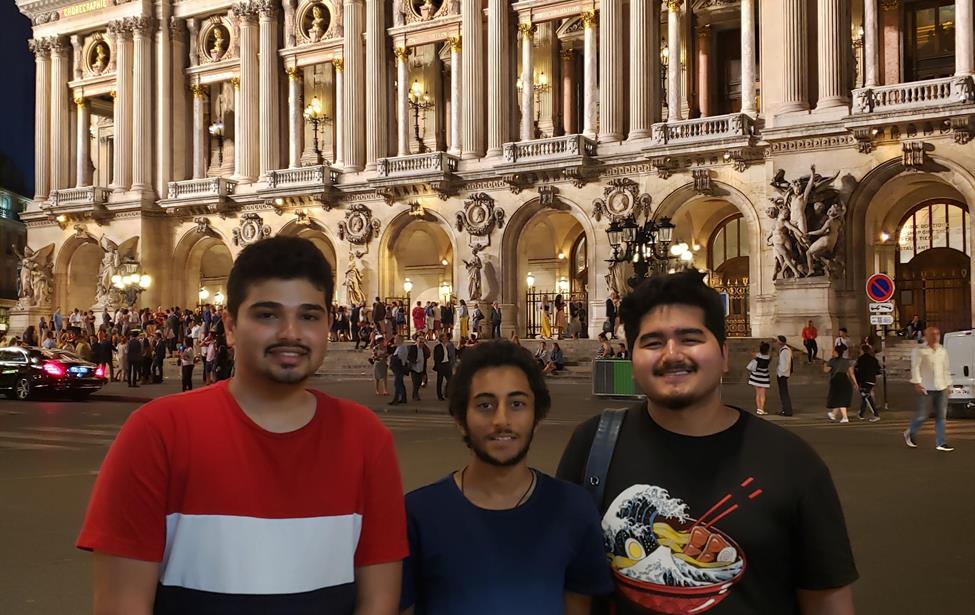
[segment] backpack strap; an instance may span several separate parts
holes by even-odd
[[[585,474],[583,486],[589,493],[594,500],[597,507],[601,512],[607,476],[615,448],[626,412],[622,407],[614,409],[606,409],[602,412],[598,425],[589,453],[585,468]]]

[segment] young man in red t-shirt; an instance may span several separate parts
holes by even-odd
[[[327,347],[333,289],[331,268],[312,242],[294,237],[275,237],[244,248],[229,274],[224,321],[228,342],[236,348],[236,376],[205,388],[155,400],[131,414],[103,463],[77,546],[94,552],[94,614],[156,615],[201,613],[245,615],[253,613],[392,615],[398,611],[402,559],[408,555],[402,489],[391,434],[367,408],[304,387],[321,364]]]

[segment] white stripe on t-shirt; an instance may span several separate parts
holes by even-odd
[[[167,543],[162,565],[160,582],[165,585],[218,593],[237,594],[283,594],[305,592],[350,583],[354,581],[354,558],[363,520],[360,514],[299,518],[275,519],[222,515],[197,515],[174,513],[167,516]]]

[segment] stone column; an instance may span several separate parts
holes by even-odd
[[[521,40],[521,75],[520,82],[521,86],[522,112],[520,127],[520,141],[526,141],[534,139],[534,122],[533,57],[533,41],[535,26],[529,22],[519,23],[519,32]]]
[[[241,111],[241,81],[240,77],[234,77],[230,80],[233,88],[234,126],[234,170],[233,179],[239,179],[243,156],[244,144],[243,146],[244,134],[244,129],[242,125],[244,121]],[[204,142],[210,144],[208,136],[204,135]],[[207,110],[209,113],[209,105],[207,105]],[[209,155],[207,165],[210,165],[209,159]]]
[[[110,32],[115,34],[116,40],[114,52],[116,57],[116,80],[113,117],[114,123],[114,151],[112,188],[115,194],[125,193],[131,185],[132,155],[131,87],[132,61],[129,44],[130,32],[125,22],[117,21],[109,25]]]
[[[344,106],[343,149],[346,171],[360,171],[364,169],[365,155],[364,147],[366,119],[364,101],[365,87],[364,46],[363,42],[364,22],[363,0],[345,0],[344,9],[344,40],[343,53],[345,76],[349,80],[348,87],[344,87]],[[375,118],[368,118],[371,123]]]
[[[238,164],[235,168],[234,179],[240,182],[249,183],[257,179],[262,160],[259,150],[260,144],[260,133],[266,130],[261,124],[259,111],[260,85],[260,69],[258,55],[260,44],[257,23],[257,4],[236,4],[233,9],[239,24],[240,52],[239,105],[235,107],[237,130],[235,134],[235,157]]]
[[[73,99],[77,110],[76,121],[76,187],[91,186],[90,135],[90,111],[87,101],[78,93]]]
[[[70,42],[72,47],[73,57],[72,63],[73,67],[73,80],[81,80],[83,76],[83,66],[84,62],[83,53],[83,42],[79,35],[70,35]]]
[[[301,166],[301,158],[303,147],[304,128],[303,123],[303,104],[301,70],[296,66],[290,66],[286,69],[289,84],[288,95],[289,141],[289,168],[296,168]]]
[[[208,133],[208,128],[205,121],[206,87],[198,83],[190,85],[193,98],[193,151],[192,155],[193,161],[192,179],[205,179],[207,161],[206,148]]]
[[[583,118],[583,135],[589,138],[596,138],[596,125],[598,120],[597,107],[597,34],[596,30],[597,20],[595,11],[586,11],[580,16],[584,26],[584,81],[583,85],[584,89],[583,102],[584,107]]]
[[[680,15],[682,0],[667,0],[668,16],[668,48],[669,52],[668,73],[668,122],[674,122],[682,120],[681,107],[681,56]]]
[[[574,83],[573,48],[565,48],[560,51],[560,71],[562,82],[561,95],[562,93],[562,126],[563,134],[568,135],[573,134],[577,131],[575,112],[575,107],[573,103],[574,95]]]
[[[879,60],[878,47],[879,29],[877,11],[877,0],[864,0],[864,87],[874,87],[878,85],[878,64]]]
[[[48,199],[50,186],[49,169],[50,131],[50,90],[51,86],[50,73],[50,46],[49,41],[42,39],[31,39],[30,47],[35,56],[36,69],[35,84],[35,185],[34,200],[41,201]]]
[[[377,159],[388,156],[388,121],[387,116],[388,104],[387,89],[388,85],[386,55],[385,1],[381,0],[366,0],[366,73],[367,77],[365,95],[366,169],[375,170]]]
[[[462,153],[465,158],[483,157],[485,153],[485,94],[484,90],[485,76],[484,36],[482,0],[462,0],[461,8],[463,49],[459,49],[460,63],[456,64],[463,90],[453,89],[460,95],[452,99],[451,107],[458,107],[459,117],[463,118],[462,124],[463,136],[459,137],[459,131],[453,131],[458,138],[452,142],[452,147]]]
[[[174,100],[171,31],[169,3],[160,1],[157,5],[156,56],[156,91],[155,95],[156,115],[156,133],[155,137],[156,153],[156,177],[155,192],[161,198],[166,198],[168,182],[172,180],[172,162],[174,154],[173,104]]]
[[[710,100],[711,96],[711,64],[712,28],[708,23],[698,27],[696,31],[698,43],[697,54],[698,102],[701,117],[708,117],[712,115]]]
[[[808,68],[806,38],[807,27],[806,14],[806,0],[783,0],[784,64],[784,73],[783,77],[784,89],[784,101],[777,112],[784,113],[805,111],[809,110],[807,80],[807,74]]]
[[[846,41],[845,31],[849,26],[843,0],[818,0],[818,95],[817,110],[845,106],[849,103],[843,78],[843,64],[846,57],[844,40]]]
[[[335,116],[334,121],[335,131],[334,148],[335,146],[334,165],[337,167],[344,167],[346,150],[345,137],[346,132],[345,111],[344,62],[343,58],[337,58],[332,61],[334,73],[334,81],[335,93],[334,100]]]
[[[956,63],[955,76],[961,76],[973,74],[973,0],[955,0],[955,57]]]
[[[397,47],[393,49],[397,65],[397,96],[396,100],[397,118],[397,156],[405,156],[409,154],[409,112],[408,97],[409,93],[408,72],[408,58],[410,53],[408,48]]]
[[[629,75],[630,98],[629,107],[629,139],[638,139],[651,136],[655,105],[659,105],[659,98],[654,60],[657,56],[656,47],[659,40],[659,20],[655,9],[660,4],[655,0],[630,0],[630,52]]]
[[[742,102],[741,111],[753,117],[757,116],[756,99],[756,43],[755,20],[755,0],[741,0],[741,42],[742,58],[741,62]]]
[[[599,141],[604,142],[617,142],[623,140],[622,93],[623,76],[622,45],[623,36],[622,25],[622,0],[600,0],[599,59],[600,64],[599,77],[600,82],[599,91],[600,108],[599,106],[600,128]]]
[[[488,97],[488,133],[487,156],[501,156],[503,144],[509,137],[508,129],[510,114],[510,87],[508,52],[509,46],[509,21],[510,5],[507,0],[488,0],[488,88],[492,95]]]
[[[188,90],[185,69],[187,59],[186,50],[186,34],[182,21],[171,16],[169,24],[171,69],[171,82],[170,91],[172,99],[171,113],[172,129],[169,181],[183,181],[192,175],[192,154],[189,154],[191,145],[187,145],[187,125],[191,118],[191,112],[188,112],[187,97]]]
[[[51,191],[68,187],[69,179],[70,140],[69,133],[69,93],[67,84],[70,76],[69,60],[64,40],[57,36],[51,40],[51,113],[50,120],[51,154],[50,161],[51,177]]]
[[[467,116],[462,112],[467,102],[461,92],[464,70],[461,63],[462,44],[459,37],[448,37],[448,44],[450,48],[451,76],[450,125],[450,153],[457,156],[461,155],[463,150],[466,146],[467,141],[463,139],[461,132],[462,128],[461,118]]]
[[[152,67],[151,36],[152,19],[148,17],[137,17],[132,20],[134,60],[133,83],[133,104],[132,123],[133,127],[132,190],[140,192],[153,192],[152,179]]]
[[[269,172],[281,166],[280,155],[279,79],[278,56],[278,24],[276,7],[270,3],[261,3],[259,7],[259,33],[260,41],[259,62],[259,111],[260,175],[266,178]]]
[[[881,61],[883,84],[892,85],[901,82],[902,76],[902,46],[903,38],[901,14],[900,8],[901,0],[880,0],[882,37],[881,48],[882,57]]]

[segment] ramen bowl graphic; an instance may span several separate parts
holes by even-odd
[[[685,560],[678,560],[669,548],[662,546],[644,559],[650,565],[655,575],[675,580],[675,584],[667,584],[635,579],[632,570],[627,574],[614,567],[614,574],[618,590],[628,601],[657,613],[671,615],[683,615],[703,613],[715,607],[729,595],[729,590],[742,579],[746,567],[745,558],[739,547],[728,535],[712,527],[705,530],[709,535],[719,536],[723,544],[734,551],[734,560],[721,567],[714,563],[712,568],[702,567]],[[670,525],[676,532],[691,532],[695,527],[696,520],[688,520]],[[712,583],[707,582],[708,577],[723,579]],[[730,578],[726,578],[730,570],[738,570]]]

